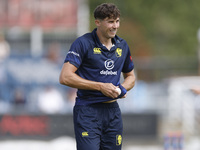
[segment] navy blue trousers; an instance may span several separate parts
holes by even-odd
[[[75,134],[77,146],[77,150],[121,150],[122,142],[122,137],[123,127],[120,108],[117,102],[112,102],[114,103],[100,103],[83,106],[84,105],[75,105],[73,114],[74,118],[74,124]]]

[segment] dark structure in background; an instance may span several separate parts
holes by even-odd
[[[72,115],[1,115],[0,118],[0,139],[17,138],[17,139],[22,138],[31,138],[35,139],[40,138],[49,139],[58,137],[63,136],[74,136],[73,123],[73,119]],[[153,114],[124,114],[123,117],[125,130],[124,131],[124,136],[127,137],[146,137],[157,138],[157,134],[158,120],[157,115]]]

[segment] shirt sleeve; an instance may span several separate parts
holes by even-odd
[[[67,63],[65,62],[69,62],[78,68],[79,68],[79,67],[81,64],[84,57],[85,50],[84,45],[83,45],[81,40],[80,39],[79,37],[78,39],[73,42],[67,54],[64,62]]]
[[[134,63],[133,63],[131,55],[130,50],[127,44],[127,50],[128,50],[125,60],[124,65],[122,71],[122,72],[127,73],[133,70],[134,68]]]

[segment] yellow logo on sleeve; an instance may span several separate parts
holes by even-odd
[[[122,136],[120,135],[116,135],[116,145],[118,145],[118,146],[122,144]]]
[[[101,48],[94,48],[93,51],[94,54],[101,54]]]
[[[122,55],[122,49],[118,48],[117,48],[115,52],[117,57],[121,57]]]
[[[82,132],[82,137],[88,137],[89,136],[88,132]]]

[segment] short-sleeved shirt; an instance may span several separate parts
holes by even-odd
[[[101,43],[96,33],[96,28],[91,33],[87,33],[80,37],[75,40],[72,44],[68,52],[66,57],[65,62],[69,62],[74,65],[77,69],[76,74],[85,79],[98,82],[111,83],[116,86],[120,84],[120,78],[121,72],[127,73],[133,70],[134,66],[128,45],[126,41],[116,35],[112,40],[114,46],[109,50]],[[86,90],[78,89],[77,94],[76,101],[76,105],[85,105],[95,103],[104,102],[110,100],[114,99],[104,96],[100,91],[90,90]]]

